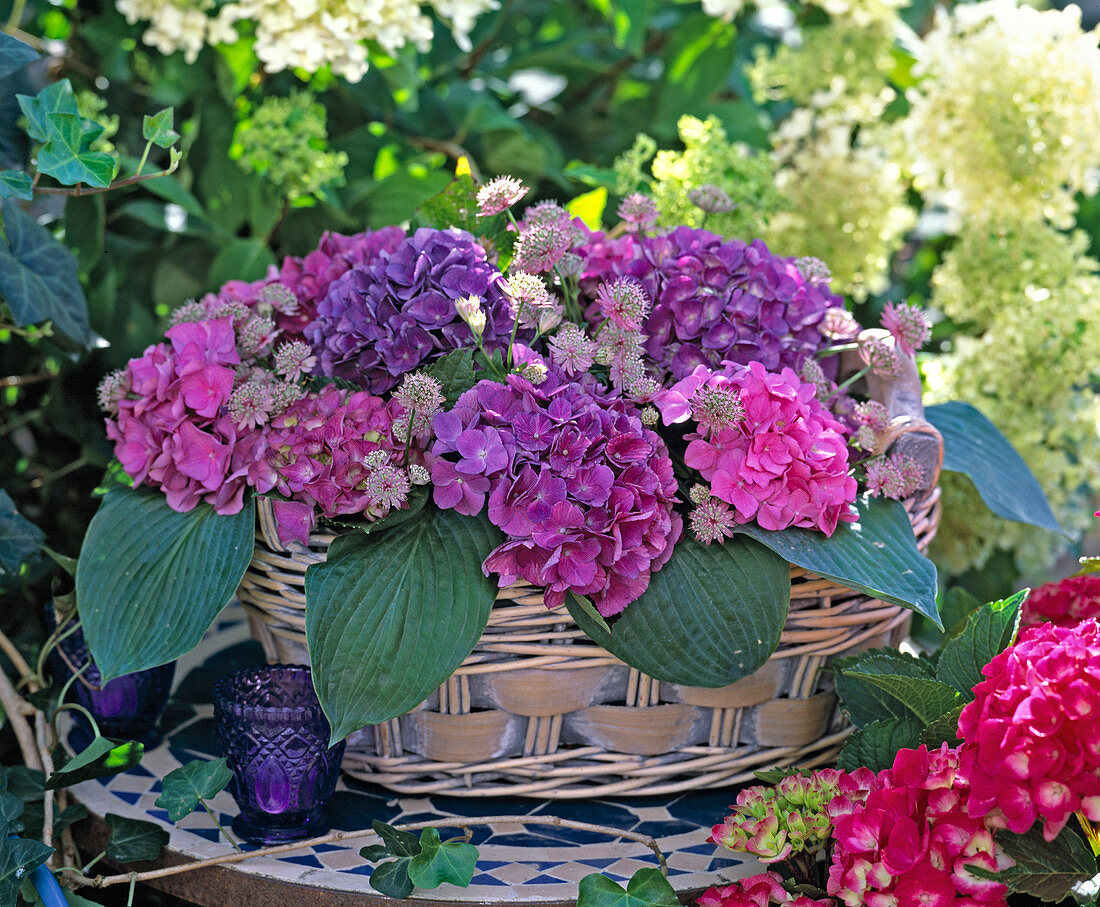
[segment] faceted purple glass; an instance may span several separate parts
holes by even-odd
[[[62,631],[62,637],[49,656],[50,671],[56,683],[65,684],[75,671],[85,668],[70,685],[65,700],[82,706],[91,713],[104,736],[141,742],[148,750],[160,744],[162,737],[157,725],[169,698],[174,674],[174,663],[122,676],[103,684],[100,671],[90,656],[80,627],[66,624]],[[83,715],[74,712],[69,742],[77,750],[84,749],[93,738],[91,727]],[[56,625],[56,618],[52,607],[47,607],[47,623],[51,632]]]
[[[310,669],[305,666],[275,665],[237,671],[220,678],[214,689],[214,713],[219,744],[234,775],[229,787],[242,812],[232,827],[243,838],[254,843],[272,844],[301,839],[323,832],[327,826],[323,814],[324,804],[334,791],[345,742],[329,747],[330,725],[321,708],[313,687]]]

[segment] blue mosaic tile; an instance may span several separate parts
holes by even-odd
[[[637,815],[625,804],[606,801],[571,801],[544,802],[535,812],[541,816],[550,815],[581,822],[604,825],[629,830],[637,821]]]
[[[400,806],[389,806],[379,799],[365,796],[349,790],[337,790],[327,805],[326,814],[331,825],[335,830],[350,831],[369,826],[371,821],[376,819],[389,823],[401,812]]]
[[[618,861],[619,857],[603,858],[597,858],[590,857],[586,858],[578,858],[575,862],[579,864],[597,869],[604,869]]]
[[[217,843],[221,840],[221,834],[219,830],[215,828],[192,828],[188,831],[212,842]]]
[[[137,803],[141,797],[141,793],[134,793],[122,791],[115,791],[115,795],[124,801],[132,805]]]
[[[147,809],[147,814],[151,817],[166,822],[170,821],[168,811],[159,808]]]
[[[476,873],[471,880],[471,885],[478,885],[499,886],[510,887],[510,883],[485,873]]]
[[[669,820],[671,821],[651,821],[639,823],[629,830],[655,838],[695,832],[699,831],[700,826],[695,823]]]
[[[699,792],[679,797],[667,804],[667,810],[672,817],[690,822],[708,828],[719,822],[730,813],[730,804],[735,803],[738,788]]]
[[[279,857],[280,861],[302,865],[314,868],[324,868],[324,866],[317,857],[310,855],[298,856]]]

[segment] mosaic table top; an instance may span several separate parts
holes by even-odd
[[[422,797],[398,796],[382,788],[344,778],[328,807],[332,829],[350,831],[368,828],[374,818],[393,824],[440,819],[504,815],[555,816],[653,836],[666,856],[670,881],[677,891],[690,891],[763,871],[757,862],[742,860],[706,841],[710,827],[724,816],[736,792],[723,790],[629,799],[550,802],[524,798],[463,799],[438,795]],[[174,825],[154,803],[162,788],[158,779],[190,759],[217,756],[211,701],[212,683],[225,671],[264,663],[260,647],[249,638],[247,625],[238,609],[228,609],[195,650],[178,663],[173,698],[162,722],[166,742],[147,753],[141,766],[129,772],[75,786],[74,793],[95,815],[111,813],[158,822],[170,832],[169,850],[194,860],[231,854],[232,850],[208,814],[201,809]],[[585,831],[550,826],[503,824],[472,828],[472,840],[481,856],[469,889],[446,885],[414,896],[444,902],[534,903],[576,900],[578,882],[589,873],[602,872],[624,885],[639,868],[657,865],[655,855],[644,845]],[[259,857],[234,865],[233,871],[260,879],[279,880],[351,894],[372,892],[367,879],[373,867],[358,855],[359,848],[378,839],[347,840],[273,857]],[[232,797],[225,791],[209,803],[226,829],[238,812]],[[458,829],[440,829],[443,839],[460,834]]]

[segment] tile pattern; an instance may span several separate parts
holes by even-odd
[[[664,797],[550,802],[519,798],[460,799],[442,796],[400,797],[379,787],[344,778],[329,805],[329,819],[334,830],[354,830],[368,827],[374,818],[393,823],[500,815],[554,816],[652,835],[667,857],[670,882],[679,891],[699,888],[762,871],[754,861],[742,861],[706,842],[707,830],[722,817],[736,792],[709,791]],[[259,645],[251,641],[239,610],[229,609],[197,648],[178,664],[175,695],[162,722],[167,741],[147,754],[142,767],[124,774],[81,784],[73,790],[89,809],[100,815],[110,812],[159,822],[171,832],[170,849],[200,859],[222,855],[232,851],[203,809],[173,825],[154,803],[160,792],[160,778],[186,761],[218,755],[210,700],[213,683],[223,672],[264,662]],[[517,903],[575,899],[579,880],[592,872],[603,872],[623,885],[640,868],[657,865],[655,855],[643,845],[590,832],[543,825],[496,824],[472,829],[472,840],[481,855],[470,889],[445,886],[422,895],[442,902],[469,899]],[[368,891],[371,868],[358,854],[359,847],[374,840],[326,845],[277,857],[256,858],[238,865],[238,871],[342,891]],[[228,828],[239,810],[227,791],[210,802],[223,827]],[[458,835],[458,829],[440,829],[444,839]]]

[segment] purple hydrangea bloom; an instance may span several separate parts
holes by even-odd
[[[455,300],[473,295],[481,297],[486,320],[482,341],[488,350],[505,349],[513,322],[511,305],[501,288],[502,275],[487,259],[483,249],[465,231],[423,228],[365,266],[355,267],[334,282],[318,308],[318,318],[305,330],[319,361],[319,373],[364,384],[372,393],[382,393],[396,386],[402,376],[446,351],[475,345],[474,335],[456,310]]]
[[[561,605],[568,591],[590,597],[603,615],[616,614],[646,591],[652,574],[666,562],[682,532],[682,519],[672,510],[677,488],[668,451],[660,437],[644,426],[631,406],[591,379],[572,381],[554,369],[539,386],[518,375],[510,375],[507,385],[483,380],[459,399],[452,410],[435,418],[436,441],[431,449],[435,504],[470,516],[481,512],[487,502],[489,520],[504,531],[507,541],[490,553],[482,568],[498,574],[502,587],[520,578],[544,588],[547,606]]]
[[[627,275],[640,281],[654,304],[644,324],[646,354],[664,375],[682,380],[699,364],[717,369],[724,360],[744,364],[757,360],[772,372],[795,367],[828,343],[818,327],[829,308],[843,307],[843,301],[824,284],[807,281],[793,260],[771,254],[762,241],[725,240],[709,231],[680,226],[664,235],[638,237],[629,234],[612,241],[597,233],[582,249],[587,259],[581,288],[595,301],[600,286]],[[599,319],[598,308],[592,307],[588,315]]]

